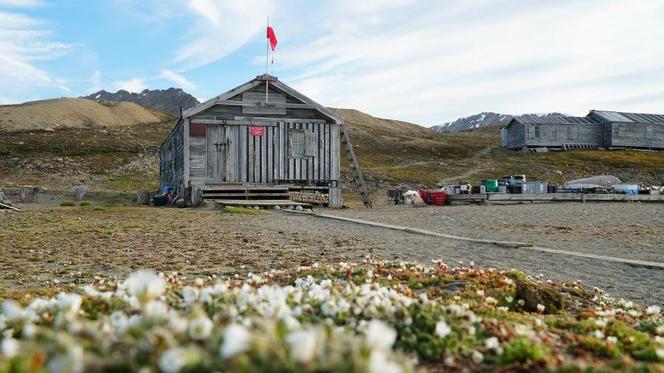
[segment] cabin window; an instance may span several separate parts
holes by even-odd
[[[541,135],[540,132],[540,126],[535,126],[535,138],[538,138],[539,139]]]
[[[557,138],[557,128],[551,128],[550,131],[550,138],[554,140],[558,139]]]
[[[291,157],[305,157],[305,134],[303,130],[290,130],[289,133],[291,145]]]
[[[576,133],[576,128],[571,126],[567,128],[567,139],[570,140],[575,140],[577,136]]]

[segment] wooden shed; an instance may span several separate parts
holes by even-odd
[[[501,129],[501,136],[502,146],[509,149],[542,148],[552,148],[556,149],[567,148],[597,148],[603,146],[603,125],[591,118],[566,116],[549,116],[545,117],[529,116],[513,117],[506,127]]]
[[[219,200],[274,200],[292,196],[294,192],[322,201],[332,207],[340,207],[342,203],[339,186],[340,170],[340,127],[343,122],[339,116],[270,75],[261,75],[250,81],[183,112],[174,129],[162,144],[160,150],[160,182],[162,187],[171,187],[186,200],[195,204],[199,198]]]
[[[664,149],[664,115],[620,112],[599,110],[592,110],[587,116],[604,125],[604,133],[603,140],[607,148],[632,148],[655,149]]]

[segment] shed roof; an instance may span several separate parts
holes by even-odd
[[[272,88],[279,90],[286,94],[291,96],[300,101],[302,104],[309,105],[309,108],[317,111],[324,116],[337,123],[343,123],[343,119],[335,113],[280,81],[274,76],[263,74],[247,82],[228,91],[210,99],[196,106],[184,111],[182,116],[185,118],[195,115],[217,104],[221,104],[232,97],[236,96],[255,87],[263,84],[267,81]],[[275,105],[279,105],[277,102]]]
[[[513,121],[516,121],[522,124],[529,124],[552,125],[589,125],[598,124],[598,122],[592,118],[588,117],[580,117],[560,115],[561,116],[544,116],[526,115],[524,116],[517,116],[513,118]]]
[[[652,124],[664,124],[664,115],[660,114],[631,113],[627,112],[623,112],[600,110],[591,110],[588,116],[591,117],[596,117],[600,120],[606,122],[622,122],[629,123]]]

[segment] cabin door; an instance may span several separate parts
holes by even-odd
[[[217,182],[221,182],[225,181],[226,171],[226,151],[227,145],[224,126],[220,125],[207,125],[207,177],[208,181]]]

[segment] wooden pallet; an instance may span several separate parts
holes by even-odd
[[[247,200],[251,201],[264,200],[289,200],[289,192],[288,187],[282,186],[207,186],[202,189],[202,198],[205,200]]]
[[[264,207],[272,207],[276,206],[287,207],[294,206],[311,207],[311,204],[304,203],[288,200],[213,200],[214,204],[218,206],[228,206],[251,207],[255,206]]]

